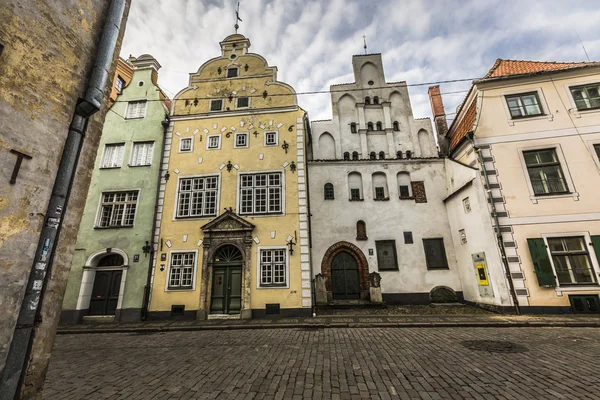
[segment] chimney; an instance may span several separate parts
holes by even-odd
[[[448,131],[448,126],[447,122],[442,98],[440,92],[440,88],[437,84],[436,86],[430,86],[428,90],[429,98],[438,137],[438,144],[441,155],[446,156],[448,155],[448,140],[445,135]]]

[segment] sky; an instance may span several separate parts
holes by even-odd
[[[328,90],[331,84],[354,82],[351,60],[353,54],[363,54],[363,34],[366,38],[369,53],[381,53],[387,82],[407,81],[415,118],[431,116],[426,83],[460,79],[481,78],[492,66],[497,58],[548,61],[587,61],[586,50],[590,60],[600,62],[600,8],[595,0],[306,0],[240,0],[240,32],[251,40],[250,52],[262,54],[270,65],[278,66],[278,79],[293,86],[297,92]],[[219,42],[234,32],[236,0],[133,0],[121,53],[122,58],[147,53],[153,55],[163,67],[159,72],[159,84],[171,98],[188,85],[189,73],[196,72],[205,61],[220,55]],[[311,120],[331,118],[330,94],[298,95],[299,105],[308,111]],[[470,81],[440,84],[449,123],[470,86]]]

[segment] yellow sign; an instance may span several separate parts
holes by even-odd
[[[488,286],[489,284],[485,263],[478,263],[474,266],[476,266],[477,276],[478,274],[479,284],[482,286]]]

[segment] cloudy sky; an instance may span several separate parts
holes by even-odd
[[[251,52],[262,54],[270,64],[278,66],[278,79],[290,84],[299,92],[327,90],[331,84],[353,82],[351,56],[363,53],[363,35],[367,35],[368,53],[382,53],[387,82],[406,80],[408,85],[483,76],[497,58],[554,61],[586,61],[581,41],[592,61],[600,61],[600,8],[595,0],[338,0],[240,0],[240,32],[251,39]],[[219,41],[233,32],[235,0],[133,0],[121,54],[125,58],[146,53],[152,54],[164,67],[159,71],[159,83],[171,97],[188,85],[189,72],[195,72],[205,61],[220,54]],[[330,98],[328,94],[299,95],[299,105],[308,110],[311,120],[331,118]],[[441,85],[442,92],[455,92],[443,96],[449,119],[466,93],[470,82]],[[427,92],[427,85],[410,87],[411,99],[415,117],[431,116]]]

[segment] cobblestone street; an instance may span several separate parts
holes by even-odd
[[[346,399],[362,398],[399,399],[598,399],[600,391],[600,330],[593,328],[423,328],[419,329],[353,328],[327,329],[303,328],[222,331],[109,334],[58,335],[43,394],[44,399],[152,399],[225,398],[286,399],[319,398]]]

